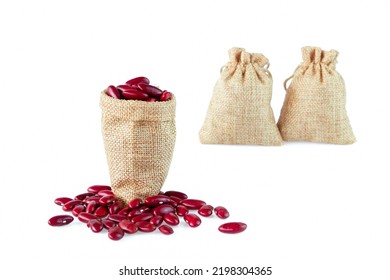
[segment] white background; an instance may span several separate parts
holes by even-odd
[[[389,104],[389,8],[386,1],[199,1],[14,1],[1,1],[0,8],[0,132],[0,235],[0,279],[147,279],[143,277],[119,276],[119,269],[124,267],[170,267],[210,269],[209,276],[197,277],[174,276],[162,279],[211,279],[220,277],[210,276],[213,266],[272,266],[274,274],[266,279],[390,279],[390,255]],[[158,232],[128,236],[117,242],[108,239],[106,233],[94,234],[77,220],[69,226],[58,228],[47,226],[47,219],[64,212],[52,202],[58,196],[74,196],[94,184],[110,184],[100,127],[99,93],[110,84],[120,84],[133,77],[147,75],[154,84],[173,92],[177,98],[177,140],[171,168],[163,190],[176,189],[214,205],[225,205],[232,215],[227,221],[244,221],[249,227],[242,235],[224,235],[216,229],[223,222],[216,218],[203,219],[201,227],[192,230],[185,225],[175,228],[175,235],[164,236]],[[274,81],[272,106],[277,120],[284,98],[283,82],[301,61],[300,48],[307,45],[318,46],[326,50],[335,49],[340,52],[337,69],[345,79],[347,90],[347,110],[358,142],[348,146],[302,143],[287,143],[280,147],[244,146],[206,146],[199,143],[198,136],[220,67],[228,61],[227,51],[232,47],[242,47],[251,52],[260,52],[269,58]],[[226,279],[259,279],[254,276],[230,277]]]

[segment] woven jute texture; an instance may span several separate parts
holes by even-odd
[[[283,142],[276,125],[274,115],[270,104],[272,96],[272,77],[270,73],[266,68],[268,64],[268,60],[264,55],[256,53],[249,53],[241,48],[233,48],[229,50],[229,62],[222,68],[220,77],[215,85],[203,126],[200,131],[199,135],[201,144],[246,144],[269,145],[281,145]]]
[[[102,110],[102,132],[113,192],[122,202],[127,203],[134,198],[143,198],[153,195],[157,195],[163,185],[169,170],[174,148],[176,136],[175,117],[175,99],[163,102],[151,102],[113,99],[102,92],[100,98],[100,106]]]
[[[317,47],[302,47],[303,62],[296,69],[292,77],[291,83],[287,89],[285,99],[278,122],[278,127],[284,140],[287,141],[305,141],[338,144],[350,144],[355,142],[356,140],[352,130],[345,106],[346,106],[346,93],[344,81],[341,75],[335,70],[336,60],[338,53],[336,50],[324,51]]]

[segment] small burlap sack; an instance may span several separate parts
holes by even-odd
[[[134,198],[145,198],[149,196],[158,194],[167,176],[171,161],[175,143],[176,136],[175,119],[175,99],[163,102],[151,102],[116,99],[108,96],[102,91],[100,98],[100,106],[102,110],[102,132],[111,181],[111,186],[114,193],[122,202],[127,203]]]
[[[274,115],[270,104],[272,96],[272,77],[270,73],[267,69],[269,65],[268,60],[264,55],[255,53],[249,53],[241,48],[231,48],[229,52],[230,61],[221,69],[221,75],[215,85],[205,120],[199,134],[200,142],[204,144],[247,144],[270,145],[281,145],[283,142],[276,125]]]
[[[317,47],[302,47],[303,62],[298,66],[293,75],[285,81],[286,94],[285,99],[278,122],[278,127],[284,140],[287,141],[305,141],[338,144],[350,144],[356,142],[346,111],[346,94],[344,81],[341,75],[335,70],[336,60],[338,53],[336,50],[324,51]],[[292,77],[291,83],[286,90],[286,83]]]

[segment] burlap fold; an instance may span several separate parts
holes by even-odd
[[[303,61],[294,72],[291,83],[287,89],[285,99],[278,122],[278,127],[284,140],[287,141],[305,141],[338,144],[350,144],[356,142],[345,107],[346,103],[346,93],[344,81],[341,75],[335,70],[336,60],[338,53],[336,50],[324,51],[317,47],[303,47],[302,50]]]
[[[150,102],[130,100],[121,100],[109,97],[102,91],[100,99],[100,106],[102,110],[102,132],[113,192],[122,202],[127,203],[134,198],[144,198],[153,195],[157,195],[162,187],[168,173],[173,153],[176,138],[175,117],[175,99],[163,102]]]
[[[220,77],[215,85],[204,123],[199,133],[201,143],[206,144],[247,144],[270,145],[281,145],[283,142],[276,125],[274,115],[270,104],[272,96],[272,77],[270,73],[267,69],[268,64],[268,60],[263,54],[245,52],[243,48],[233,48],[229,50],[230,61],[222,68]]]

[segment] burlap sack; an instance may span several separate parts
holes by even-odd
[[[134,198],[144,198],[149,196],[158,194],[167,176],[171,161],[175,143],[176,136],[175,119],[175,99],[163,102],[151,102],[128,100],[121,100],[109,97],[102,91],[100,99],[100,106],[102,110],[102,132],[113,192],[122,202],[127,203]]]
[[[281,145],[283,142],[275,122],[274,114],[270,105],[272,94],[272,76],[265,66],[268,66],[268,60],[264,55],[255,53],[249,53],[241,48],[231,48],[229,52],[230,61],[222,68],[220,79],[216,82],[205,120],[199,134],[201,143],[206,144],[247,144],[270,145]]]
[[[303,62],[298,67],[292,77],[285,81],[285,89],[287,80],[292,79],[291,83],[286,92],[285,99],[278,122],[278,126],[282,136],[285,141],[306,141],[339,144],[350,144],[355,142],[355,138],[346,111],[346,94],[344,81],[340,74],[335,70],[336,60],[338,52],[334,50],[328,51],[323,51],[317,47],[302,47]]]

